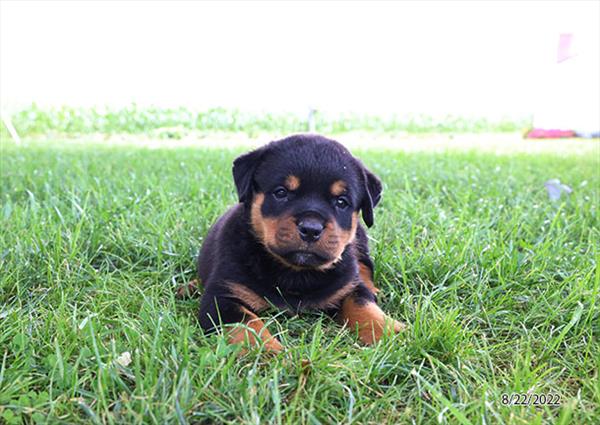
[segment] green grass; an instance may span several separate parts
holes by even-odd
[[[229,168],[239,150],[155,149],[40,143],[15,147],[6,141],[2,147],[0,281],[0,422],[13,423],[332,423],[598,423],[600,419],[600,343],[598,188],[600,184],[598,157],[512,155],[499,157],[474,153],[410,154],[395,152],[361,152],[360,157],[385,183],[384,197],[370,235],[383,309],[410,326],[405,333],[389,337],[374,347],[362,347],[353,333],[316,314],[292,318],[269,314],[269,326],[288,349],[274,358],[252,352],[242,358],[218,336],[204,337],[195,321],[198,300],[175,300],[175,289],[195,276],[194,258],[210,224],[236,200]],[[502,393],[560,394],[561,407],[502,406]],[[575,188],[572,196],[550,204],[542,183],[555,177]],[[122,367],[116,359],[124,352],[131,352],[132,363]]]
[[[179,139],[191,131],[214,132],[242,132],[252,136],[265,132],[284,134],[289,133],[307,131],[308,110],[306,116],[289,113],[253,113],[230,109],[216,108],[198,112],[183,108],[167,108],[141,107],[134,105],[122,108],[77,108],[64,106],[59,108],[43,108],[33,105],[13,113],[11,119],[18,132],[23,135],[41,135],[53,132],[60,134],[87,134],[94,133],[111,134],[128,133],[132,134],[153,132],[153,136],[168,139]],[[530,127],[530,119],[526,117],[516,118],[507,117],[499,120],[492,120],[481,117],[471,118],[450,115],[439,117],[417,114],[383,117],[355,114],[330,115],[316,111],[315,117],[316,131],[330,134],[354,131],[374,131],[386,133],[458,133],[509,132],[522,131]]]

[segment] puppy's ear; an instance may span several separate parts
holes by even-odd
[[[361,164],[364,186],[364,193],[361,205],[360,207],[362,211],[363,220],[368,227],[372,226],[374,221],[373,208],[381,201],[382,187],[381,180]]]
[[[248,202],[252,199],[253,189],[253,180],[255,172],[259,164],[266,149],[266,147],[262,147],[240,156],[234,160],[232,169],[234,181],[238,195],[239,202]]]

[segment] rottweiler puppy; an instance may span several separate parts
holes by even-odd
[[[309,310],[326,312],[342,324],[358,330],[359,339],[369,345],[380,339],[386,329],[397,332],[403,329],[403,324],[387,317],[376,303],[377,289],[373,282],[373,263],[370,257],[366,232],[359,220],[359,212],[369,228],[374,222],[373,209],[381,199],[382,186],[380,180],[338,142],[316,135],[295,135],[271,143],[238,157],[233,164],[233,175],[239,202],[218,219],[207,234],[198,258],[198,275],[205,289],[200,302],[199,321],[202,328],[210,332],[222,325],[241,323],[247,325],[235,327],[227,333],[230,343],[248,342],[255,345],[259,336],[268,351],[281,351],[282,345],[266,328],[258,315],[272,307],[295,313]]]

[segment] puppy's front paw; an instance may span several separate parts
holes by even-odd
[[[402,332],[402,331],[406,330],[407,327],[405,323],[389,318],[392,320],[393,324],[393,331],[396,333]]]
[[[406,325],[387,316],[383,315],[383,317],[372,318],[361,323],[357,323],[359,336],[362,342],[368,345],[372,345],[381,339],[385,333],[398,333],[406,329]]]
[[[284,348],[277,338],[274,337],[266,330],[267,335],[259,335],[258,339],[253,332],[238,326],[229,333],[229,344],[242,344],[243,347],[240,353],[242,355],[246,354],[250,348],[255,348],[262,343],[265,349],[265,352],[275,354],[280,353]]]
[[[266,352],[273,353],[280,353],[284,348],[277,338],[272,335],[266,327],[263,321],[253,313],[246,309],[242,308],[245,314],[245,318],[246,320],[244,324],[239,324],[229,331],[229,343],[234,344],[243,344],[246,346],[257,346],[262,342],[265,348]],[[248,349],[244,348],[242,354],[246,353]]]
[[[359,302],[349,296],[343,303],[341,314],[343,323],[351,329],[357,329],[360,340],[364,343],[370,345],[375,343],[387,332],[392,332],[397,333],[406,329],[406,325],[387,316],[383,312],[377,304],[373,302]]]

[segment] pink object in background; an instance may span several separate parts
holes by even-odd
[[[573,34],[569,33],[565,34],[559,34],[559,42],[557,52],[557,63],[560,63],[572,57],[576,56],[573,47]]]
[[[573,22],[566,31],[557,32],[558,42],[552,55],[548,55],[537,82],[538,88],[536,92],[537,104],[533,121],[533,129],[524,136],[530,138],[598,137],[600,133],[600,83],[599,54],[596,28],[591,29]],[[571,28],[577,30],[571,32]]]
[[[576,133],[571,130],[549,129],[541,129],[537,128],[529,131],[526,135],[527,138],[568,138],[575,137]]]

